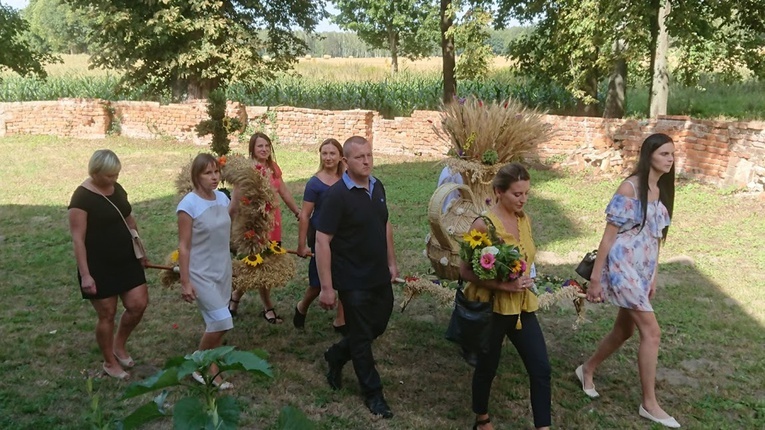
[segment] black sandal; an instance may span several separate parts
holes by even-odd
[[[283,320],[275,311],[273,307],[262,312],[262,315],[265,320],[270,324],[280,324],[284,321]],[[267,313],[272,312],[273,312],[274,316],[275,317],[267,317]]]
[[[238,312],[238,305],[240,301],[241,300],[236,300],[231,297],[229,302],[228,309],[232,316],[232,317],[236,317]],[[232,309],[231,304],[232,302],[236,304],[236,307]]]
[[[301,313],[299,310],[299,305],[295,305],[295,313],[293,317],[293,326],[297,329],[303,329],[305,325],[306,315],[306,314]]]
[[[475,422],[472,428],[474,429],[472,430],[478,430],[478,426],[482,426],[491,422],[491,420],[490,418],[486,418],[486,419],[478,421],[475,421]]]

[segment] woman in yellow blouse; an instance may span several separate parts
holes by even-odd
[[[474,429],[483,430],[493,429],[488,413],[488,401],[492,383],[498,366],[504,337],[508,337],[518,352],[529,374],[531,401],[536,429],[547,429],[551,424],[551,371],[543,333],[538,323],[535,312],[538,308],[537,298],[530,289],[533,284],[529,271],[534,261],[536,250],[532,236],[529,216],[522,210],[527,201],[530,187],[530,174],[521,164],[511,163],[501,168],[492,181],[496,201],[486,214],[496,228],[497,235],[506,243],[518,246],[523,257],[527,263],[527,273],[513,281],[479,280],[468,263],[462,261],[460,271],[463,279],[469,282],[464,294],[470,300],[491,301],[493,296],[493,315],[489,351],[478,353],[472,385],[472,407],[476,416]],[[470,228],[487,233],[487,226],[482,218],[477,218]]]

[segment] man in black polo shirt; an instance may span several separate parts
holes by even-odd
[[[371,175],[373,160],[371,144],[363,137],[353,136],[344,142],[343,153],[348,171],[325,193],[323,207],[316,226],[316,260],[321,284],[320,307],[331,310],[337,301],[333,288],[337,290],[344,309],[347,330],[342,340],[331,346],[323,355],[329,366],[327,380],[332,389],[340,389],[342,384],[342,367],[351,360],[367,406],[373,414],[389,418],[394,416],[384,399],[380,377],[375,367],[371,346],[374,339],[384,333],[392,311],[393,297],[391,282],[398,274],[393,242],[392,226],[388,220],[385,190],[382,183]]]

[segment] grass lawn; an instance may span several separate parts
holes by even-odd
[[[180,143],[116,138],[98,141],[23,136],[0,139],[0,262],[0,296],[0,333],[4,344],[0,352],[0,428],[27,429],[87,429],[90,405],[85,382],[92,376],[106,418],[119,419],[149,398],[118,400],[127,384],[100,376],[101,360],[94,338],[95,311],[79,294],[65,210],[72,192],[86,176],[88,158],[94,149],[109,147],[120,156],[123,166],[120,181],[128,192],[151,259],[159,263],[176,245],[174,180],[180,165],[202,148]],[[674,222],[661,257],[659,288],[654,305],[663,331],[657,389],[661,404],[687,428],[720,429],[765,428],[765,239],[765,199],[729,193],[694,183],[681,183],[678,188]],[[289,404],[301,409],[322,428],[421,429],[470,428],[473,418],[470,408],[471,370],[442,336],[451,313],[428,297],[417,297],[403,314],[395,310],[386,334],[373,345],[389,403],[396,415],[392,420],[375,420],[363,406],[351,367],[345,367],[345,389],[335,393],[325,384],[322,351],[337,339],[330,326],[333,316],[312,306],[303,334],[291,326],[292,311],[307,282],[307,263],[299,262],[297,276],[284,288],[274,292],[278,312],[285,318],[285,324],[271,327],[260,316],[260,301],[253,295],[246,296],[227,342],[242,349],[261,348],[268,350],[276,378],[269,380],[231,374],[242,415],[241,428],[276,429],[279,410]],[[575,312],[569,305],[540,313],[553,368],[553,422],[556,428],[645,429],[650,425],[636,414],[640,399],[634,339],[602,366],[595,380],[602,397],[593,401],[583,395],[573,372],[609,328],[616,310],[610,306],[588,305],[587,322],[574,331]],[[603,227],[603,210],[619,181],[560,171],[532,171],[532,196],[529,205],[540,255],[539,272],[569,277],[583,252],[596,246]],[[430,265],[422,253],[427,228],[426,211],[440,168],[431,161],[379,157],[375,173],[386,185],[400,269],[405,275],[426,274]],[[149,271],[150,306],[128,345],[137,363],[133,380],[153,375],[169,357],[194,351],[204,326],[197,308],[181,301],[179,290],[166,290],[157,283],[157,271]],[[505,350],[489,403],[496,428],[532,428],[527,376],[512,346]],[[299,200],[304,184],[317,167],[317,155],[304,149],[281,145],[276,153],[291,190]],[[294,249],[297,235],[295,223],[285,220],[284,246]],[[169,428],[168,419],[147,428]],[[172,402],[180,397],[176,390],[167,399]],[[394,287],[399,302],[401,289]]]

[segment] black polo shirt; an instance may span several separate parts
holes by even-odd
[[[338,181],[326,191],[323,197],[322,211],[316,224],[316,230],[334,236],[330,244],[333,288],[339,291],[345,290],[368,289],[390,283],[390,275],[387,258],[387,249],[386,226],[388,219],[385,190],[380,180],[370,176],[371,195],[366,189],[356,186],[345,172],[342,180]]]

